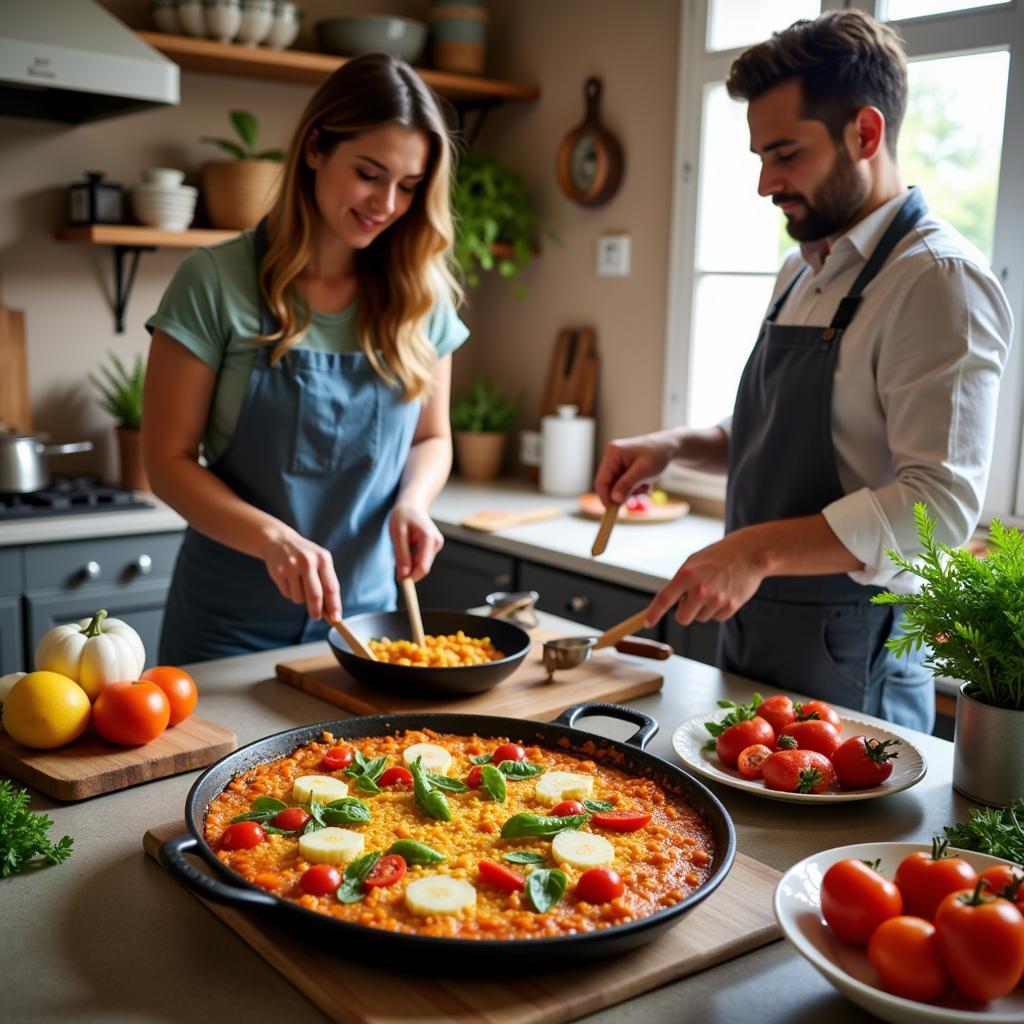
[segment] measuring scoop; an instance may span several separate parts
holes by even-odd
[[[620,652],[658,660],[665,660],[674,652],[670,645],[649,639],[630,636],[633,631],[643,626],[646,609],[615,625],[597,637],[571,637],[545,641],[543,645],[543,664],[548,673],[548,682],[553,681],[553,672],[577,667],[588,661],[594,651],[607,647],[613,646]]]

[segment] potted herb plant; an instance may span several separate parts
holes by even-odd
[[[110,366],[100,366],[103,379],[90,373],[89,378],[99,394],[102,406],[118,421],[117,432],[119,452],[121,485],[135,490],[146,491],[150,489],[142,457],[140,437],[144,375],[144,364],[142,356],[137,354],[132,369],[128,369],[116,353],[110,352]]]
[[[466,479],[476,481],[492,480],[498,476],[503,460],[508,434],[518,418],[520,401],[507,398],[499,385],[489,382],[483,375],[477,375],[468,394],[452,402],[451,415],[456,456],[460,473]]]
[[[998,519],[991,520],[987,555],[982,557],[935,541],[935,525],[922,503],[915,504],[915,521],[923,552],[919,561],[911,561],[892,551],[886,552],[896,564],[923,580],[919,594],[882,593],[873,599],[875,603],[905,605],[903,634],[888,641],[888,646],[898,657],[927,646],[929,654],[926,664],[936,674],[960,681],[956,712],[953,785],[962,795],[987,804],[1003,806],[1024,795],[1024,536],[1017,529],[1004,527]]]
[[[268,209],[279,179],[283,152],[279,149],[257,150],[258,122],[251,112],[233,109],[229,116],[239,141],[202,135],[200,141],[215,145],[232,157],[230,161],[210,161],[201,167],[202,191],[210,221],[217,228],[242,230],[255,226]]]

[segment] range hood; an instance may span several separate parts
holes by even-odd
[[[93,0],[0,0],[0,115],[60,121],[75,124],[162,105],[176,105],[179,101],[179,67],[141,41],[135,33]]]

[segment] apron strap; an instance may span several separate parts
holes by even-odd
[[[801,267],[775,303],[771,307],[765,317],[765,322],[774,323],[781,309],[797,283],[803,275],[807,268],[806,264]]]

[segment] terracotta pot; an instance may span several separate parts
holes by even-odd
[[[454,440],[456,459],[460,474],[464,479],[476,481],[486,481],[495,479],[499,474],[502,466],[507,439],[506,432],[486,432],[454,431]]]
[[[140,491],[151,491],[142,455],[141,444],[141,432],[136,429],[119,427],[116,431],[118,439],[120,464],[120,480],[121,486]]]
[[[957,696],[953,778],[953,787],[963,795],[975,801],[993,806],[1005,806],[1024,794],[1024,711],[994,707],[966,695],[963,683]]]
[[[248,160],[218,161],[204,164],[201,169],[202,193],[210,221],[215,228],[244,230],[255,226],[268,211],[276,192],[283,164],[277,160]]]

